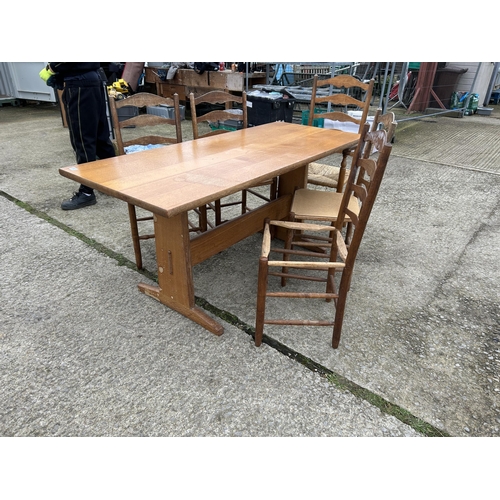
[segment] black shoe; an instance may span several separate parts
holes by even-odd
[[[61,207],[64,210],[72,210],[77,209],[96,204],[96,198],[94,193],[88,195],[80,191],[74,193],[73,197],[70,199],[62,202]]]

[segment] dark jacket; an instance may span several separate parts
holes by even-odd
[[[100,66],[100,62],[50,62],[49,64],[52,70],[57,74],[64,78],[64,79],[82,75],[91,71],[95,71],[99,70]]]

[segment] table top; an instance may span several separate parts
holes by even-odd
[[[260,182],[282,174],[331,154],[356,145],[359,139],[359,134],[283,122],[275,122],[245,129],[135,153],[58,169],[61,175],[137,206],[166,217],[170,217],[255,185]]]

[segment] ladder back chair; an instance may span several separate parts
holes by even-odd
[[[174,94],[173,99],[163,97],[153,94],[142,92],[120,100],[109,98],[111,116],[115,135],[115,142],[118,155],[126,154],[126,147],[140,145],[168,145],[182,142],[181,118],[178,94]],[[138,222],[154,220],[152,216],[138,217],[136,207],[128,203],[128,211],[136,263],[138,270],[143,268],[141,247],[140,242],[144,240],[154,238],[154,234],[139,234]],[[140,114],[138,110],[146,110],[143,108],[162,106],[169,106],[174,108],[174,118],[145,113]],[[136,116],[120,121],[117,110],[126,106],[138,107]],[[129,129],[126,140],[122,129]],[[163,136],[159,134],[161,125]]]
[[[263,339],[264,324],[286,325],[333,326],[332,347],[337,348],[340,341],[346,301],[357,253],[381,183],[392,147],[387,141],[387,135],[384,130],[368,132],[368,124],[362,135],[362,140],[355,151],[350,173],[334,224],[326,216],[322,218],[316,213],[310,218],[303,214],[304,220],[309,218],[312,222],[282,221],[265,220],[261,253],[259,261],[255,336],[255,345],[259,346]],[[270,319],[266,317],[266,301],[270,298],[284,298],[323,299],[328,302],[333,301],[336,309],[333,320],[327,319],[314,320],[306,319]],[[325,241],[328,241],[328,252],[323,254],[303,248],[276,248],[271,246],[273,229],[282,228],[290,234],[296,231],[327,234]],[[324,284],[323,291],[268,291],[268,280],[270,276],[281,277],[281,285],[285,286],[287,279],[305,280]],[[365,140],[372,143],[379,151],[377,159],[361,157]],[[348,218],[353,227],[350,243],[346,244],[342,231]],[[353,198],[359,201],[359,210],[353,211],[350,206]],[[271,259],[271,254],[279,254],[283,257],[278,260]],[[317,208],[311,202],[311,212],[317,212]],[[312,193],[323,193],[314,189]]]
[[[365,83],[350,75],[339,75],[323,80],[319,80],[316,74],[313,80],[312,94],[309,113],[308,125],[312,126],[314,120],[320,118],[352,123],[358,126],[358,133],[360,133],[367,119],[374,86],[374,80]],[[347,149],[342,152],[342,159],[338,172],[334,171],[335,177],[327,182],[326,186],[336,188],[337,192],[342,192],[345,184],[348,157],[353,155],[355,149]],[[325,171],[329,171],[332,167],[319,163],[314,163],[309,166],[310,177],[314,180],[314,175],[323,175]],[[329,86],[333,89],[330,95],[317,96],[317,88]],[[351,116],[348,112],[348,108],[362,112],[360,117]],[[327,112],[322,112],[318,105],[322,106],[327,104]],[[354,93],[357,93],[355,98]]]
[[[308,165],[308,184],[334,189],[336,190],[338,186],[338,180],[340,167],[317,162],[313,162]],[[397,124],[393,111],[382,114],[382,109],[378,108],[375,114],[371,127],[371,131],[382,129],[386,130],[387,134],[387,141],[392,143],[394,137]],[[368,154],[368,157],[371,153],[371,150]]]
[[[335,221],[343,198],[343,193],[331,190],[306,189],[308,188],[295,191],[289,216],[289,220],[302,220],[304,216],[309,217],[314,216],[319,220]],[[382,115],[380,109],[376,115],[372,126],[371,131],[382,130],[386,131],[386,141],[389,142],[394,136],[397,125],[394,114],[392,112]],[[322,244],[316,245],[316,251],[326,251],[322,247],[324,243],[322,237],[311,235],[306,236],[298,231],[293,233],[293,241],[287,241],[288,246],[300,242],[313,245],[314,240],[318,240]],[[361,138],[360,143],[364,149],[359,151],[359,155],[366,159],[372,155],[377,148],[376,141],[365,141]],[[359,212],[359,202],[354,198],[349,200],[349,207],[355,212]],[[348,244],[352,227],[349,225],[350,221],[348,215],[346,218],[346,225],[347,229],[345,239]],[[366,123],[361,132],[362,138],[368,131],[369,125]]]
[[[201,131],[200,124],[218,124],[227,120],[237,120],[242,122],[242,127],[247,129],[248,125],[247,101],[246,92],[242,92],[242,96],[238,96],[222,91],[211,91],[195,97],[194,93],[190,93],[190,107],[192,119],[193,135],[194,140],[201,138],[225,133],[231,131],[223,128],[216,128],[209,130]],[[255,190],[248,188],[241,192],[241,199],[237,201],[227,201],[222,203],[220,199],[207,206],[215,212],[215,225],[217,226],[223,223],[222,216],[222,208],[238,205],[241,205],[241,214],[244,214],[250,210],[247,201],[247,194],[250,193],[266,202],[276,198],[277,194],[277,179],[272,179],[259,184],[257,186],[270,186],[270,192],[268,197]],[[225,109],[214,109],[202,115],[197,114],[202,104],[206,104],[210,105],[221,104],[225,106]],[[242,111],[241,115],[234,114],[231,110],[234,103],[241,105]],[[206,207],[200,207],[200,210],[206,212]]]

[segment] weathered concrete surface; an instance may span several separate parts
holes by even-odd
[[[96,206],[67,213],[59,205],[78,186],[58,174],[58,168],[75,163],[67,132],[62,126],[57,106],[1,107],[0,113],[0,200],[2,304],[0,308],[0,436],[62,435],[112,436],[151,435],[414,436],[419,432],[362,399],[344,391],[268,345],[255,349],[250,334],[227,322],[225,335],[216,337],[138,291],[136,285],[148,278],[94,249],[91,241],[83,242],[55,226],[59,222],[129,260],[134,261],[125,203],[99,193]],[[498,151],[499,111],[497,106],[491,117],[433,118],[400,123],[388,169],[361,248],[348,302],[340,349],[331,350],[329,329],[265,327],[267,335],[320,366],[341,376],[452,436],[500,436],[499,337],[500,160]],[[196,295],[253,327],[260,234],[253,236],[194,268]],[[154,275],[154,242],[143,244],[145,265]],[[299,314],[309,310],[329,315],[331,305],[292,305]],[[39,211],[35,215],[15,205],[10,196]],[[189,124],[186,120],[184,138],[189,139]],[[44,214],[53,219],[47,222],[39,217]],[[276,308],[289,307],[278,302]]]

